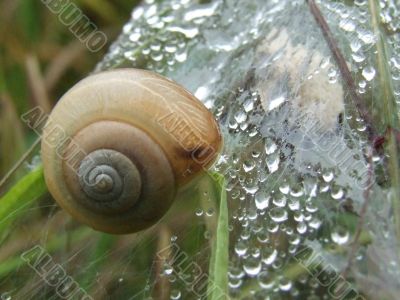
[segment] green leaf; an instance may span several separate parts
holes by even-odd
[[[33,202],[43,195],[47,190],[43,175],[43,171],[42,167],[38,167],[38,168],[26,175],[13,186],[5,195],[0,198],[0,240],[10,224],[22,214]]]
[[[208,286],[209,300],[228,299],[228,278],[229,246],[228,214],[227,199],[225,187],[225,181],[223,176],[215,172],[212,176],[214,180],[217,199],[219,199],[219,212],[218,223],[213,245],[212,247],[209,271],[209,281]]]

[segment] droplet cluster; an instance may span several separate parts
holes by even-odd
[[[146,68],[161,73],[173,70],[176,64],[185,62],[187,58],[189,44],[199,39],[199,28],[205,21],[207,17],[211,17],[217,11],[218,3],[203,5],[198,5],[194,0],[176,0],[165,2],[159,2],[152,0],[147,0],[144,4],[136,8],[132,13],[131,20],[124,25],[121,35],[111,47],[109,52],[97,67],[98,71],[122,66],[127,67],[141,67],[146,66]]]
[[[341,74],[319,29],[310,15],[305,1],[251,0],[245,2],[238,0],[214,1],[204,4],[189,0],[158,2],[149,0],[132,12],[132,19],[124,27],[122,35],[113,45],[98,69],[107,69],[122,66],[143,67],[169,75],[192,91],[216,116],[224,137],[224,149],[212,170],[224,175],[228,197],[230,242],[229,289],[231,296],[241,299],[329,299],[325,286],[302,267],[303,261],[296,258],[305,246],[322,257],[323,268],[330,266],[339,273],[346,268],[348,254],[353,238],[369,177],[367,126],[354,107],[346,102],[344,108],[337,103],[347,97],[342,93],[323,95],[323,91],[344,89]],[[368,0],[342,1],[321,0],[317,1],[335,36],[355,80],[358,95],[376,101],[371,95],[379,82],[380,75],[376,57],[378,37],[371,24]],[[400,39],[397,33],[387,37],[389,67],[396,101],[400,106]],[[163,271],[171,286],[171,299],[189,299],[194,297],[189,287],[183,288],[176,274],[176,265],[165,264]],[[391,32],[398,32],[398,8],[393,1],[380,1],[381,23]],[[377,213],[384,213],[387,194],[379,184],[386,178],[383,170],[379,178],[372,178],[371,198]],[[192,212],[199,224],[216,216],[216,211],[211,207],[200,207]],[[355,254],[353,270],[360,270],[366,266],[365,248],[361,247]],[[199,253],[190,260],[202,264],[199,260],[206,259],[208,249],[199,249]],[[383,159],[378,155],[373,155],[372,160],[376,170],[383,165]],[[213,239],[212,233],[206,230],[203,235],[206,244]],[[365,228],[371,225],[367,219]],[[321,123],[326,118],[331,122]]]
[[[375,89],[386,88],[381,86],[380,78],[385,78],[384,81],[392,81],[390,85],[393,89],[393,95],[397,104],[397,110],[399,110],[400,100],[400,66],[399,62],[400,52],[400,7],[397,2],[392,0],[384,1],[378,1],[356,0],[353,5],[347,5],[341,2],[333,1],[322,1],[321,4],[324,14],[332,27],[334,28],[338,27],[337,40],[345,39],[347,41],[343,46],[342,52],[351,51],[348,63],[354,73],[360,75],[356,77],[357,88],[357,92],[367,98]],[[383,67],[388,69],[389,78],[386,78],[385,70],[379,70],[379,64],[384,64]],[[371,11],[372,9],[376,12],[377,24],[372,20]],[[382,41],[385,48],[381,49]],[[383,56],[385,61],[380,61]]]

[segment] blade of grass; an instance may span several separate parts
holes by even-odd
[[[397,117],[392,80],[388,64],[388,50],[385,43],[384,37],[379,24],[380,21],[379,6],[378,2],[373,0],[368,0],[372,25],[377,41],[376,45],[377,49],[376,55],[377,55],[378,72],[380,83],[380,89],[382,97],[383,109],[382,114],[387,128],[392,129],[392,128],[399,129],[399,121]],[[389,154],[388,163],[389,175],[390,173],[391,186],[394,190],[390,197],[391,199],[394,211],[394,217],[397,240],[400,241],[400,177],[397,143],[395,133],[390,129],[387,138],[387,150]]]
[[[216,235],[214,238],[214,242],[211,253],[209,272],[209,281],[208,286],[209,300],[225,299],[229,299],[228,294],[228,278],[229,246],[228,214],[227,199],[225,187],[225,181],[222,175],[216,173],[212,175],[215,185],[215,198],[219,200],[219,211],[218,222],[216,231]]]
[[[3,175],[10,169],[12,165],[21,155],[25,147],[25,144],[23,132],[20,120],[14,104],[11,98],[8,93],[4,91],[5,92],[0,92],[0,137],[1,135],[0,144],[0,153],[2,153],[0,160],[0,174]]]
[[[46,113],[51,112],[52,104],[49,98],[48,92],[45,85],[44,79],[41,72],[38,58],[33,54],[28,54],[25,60],[25,66],[29,85],[35,104],[39,105]]]
[[[0,240],[11,223],[36,200],[46,193],[47,189],[44,179],[42,166],[38,168],[26,175],[9,190],[5,195],[0,198]]]

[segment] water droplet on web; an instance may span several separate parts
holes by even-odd
[[[247,275],[252,276],[250,277],[257,276],[261,270],[261,266],[262,267],[260,259],[256,258],[252,256],[248,256],[250,257],[245,258],[243,264],[243,268]]]
[[[342,19],[339,24],[339,27],[344,30],[347,31],[351,32],[355,30],[356,26],[354,22],[350,19]]]
[[[354,0],[355,5],[362,7],[362,6],[366,6],[367,2],[367,0]]]
[[[277,222],[278,223],[286,221],[288,219],[288,215],[287,211],[283,208],[277,207],[275,207],[270,210],[269,211],[269,215],[273,221]]]
[[[171,291],[170,295],[170,299],[176,300],[177,299],[181,299],[181,291],[176,289],[175,289]]]
[[[298,233],[301,234],[305,234],[307,230],[307,226],[304,222],[300,222],[299,224],[298,222],[297,229]]]
[[[279,282],[279,287],[281,290],[286,292],[290,290],[292,286],[292,282],[289,280],[285,278],[281,278]]]
[[[203,19],[211,16],[216,13],[215,12],[218,6],[218,2],[214,2],[216,3],[211,3],[207,5],[203,5],[200,7],[194,6],[194,8],[187,11],[184,16],[184,20],[187,21],[191,21],[195,19]]]
[[[341,187],[335,186],[331,188],[333,189],[332,190],[331,195],[333,199],[338,200],[342,199],[344,196],[344,191]]]
[[[237,123],[240,123],[238,124],[245,122],[247,119],[247,115],[244,111],[240,111],[236,113],[234,117]]]
[[[363,29],[359,29],[358,33],[358,37],[366,44],[371,44],[375,43],[376,40],[374,35],[371,31]]]
[[[277,108],[283,104],[286,100],[285,96],[278,96],[280,97],[275,98],[271,100],[270,100],[268,108],[269,111],[271,111]]]
[[[348,231],[344,228],[339,226],[333,230],[331,234],[331,237],[332,241],[339,245],[341,245],[346,244],[349,240],[350,235]]]
[[[205,230],[204,233],[204,237],[207,241],[208,240],[212,238],[212,234],[211,231],[207,230]]]
[[[175,26],[171,26],[166,29],[171,32],[175,32],[183,34],[186,38],[191,39],[195,37],[199,34],[199,32],[198,28],[195,27],[191,28],[186,28]]]
[[[236,289],[240,288],[243,282],[241,279],[236,278],[232,278],[230,279],[229,280],[229,287],[232,289]]]
[[[366,58],[365,54],[363,52],[359,51],[352,54],[352,56],[353,60],[357,63],[359,63],[363,62]]]
[[[295,211],[300,209],[300,204],[299,200],[295,198],[291,198],[290,200],[289,198],[288,207],[291,209],[289,210]]]
[[[374,78],[376,73],[375,69],[371,66],[368,66],[364,68],[362,72],[363,77],[368,81],[370,81]]]
[[[0,296],[0,300],[12,300],[12,298],[10,294],[11,293],[6,292],[4,294],[3,292]]]
[[[248,101],[247,99],[243,105],[243,109],[244,107],[245,112],[249,112],[253,110],[254,108],[254,103],[253,99],[248,99]]]
[[[238,241],[235,246],[235,252],[240,256],[242,256],[246,254],[247,250],[247,246],[245,242],[243,241]]]
[[[392,68],[399,69],[400,71],[400,57],[393,57],[390,59],[390,63],[392,67]]]
[[[262,262],[267,265],[269,265],[273,264],[276,258],[277,258],[278,252],[277,250],[271,247],[266,247],[262,249]]]
[[[324,181],[328,183],[332,181],[334,177],[334,173],[332,171],[328,171],[324,173],[323,174],[322,176]]]
[[[263,210],[267,208],[269,204],[269,196],[266,192],[262,191],[258,191],[255,195],[255,199],[256,207],[261,210]]]
[[[274,173],[275,172],[279,169],[279,165],[280,161],[279,153],[275,153],[271,155],[267,158],[267,166],[270,173]]]
[[[175,54],[175,58],[178,62],[182,63],[186,61],[187,57],[187,53],[185,49],[184,51],[176,52]]]
[[[265,141],[265,150],[266,154],[270,154],[274,153],[277,149],[278,148],[276,144],[272,139],[268,138]]]
[[[279,188],[280,192],[284,194],[288,194],[290,190],[290,186],[289,185],[285,183],[286,184],[281,185]]]
[[[273,198],[273,204],[278,207],[285,207],[287,202],[287,198],[283,195],[278,195]]]
[[[249,172],[253,170],[256,166],[256,162],[253,160],[248,160],[244,161],[243,165],[243,169],[245,172]]]
[[[320,228],[321,224],[322,226],[322,221],[319,219],[315,217],[316,218],[312,218],[308,223],[308,224],[310,227],[311,228],[316,229]]]
[[[360,88],[365,89],[367,85],[367,82],[364,80],[360,80],[359,85]]]
[[[274,281],[275,283],[274,277],[271,275],[266,271],[263,271],[259,273],[257,279],[259,284],[261,288],[266,289],[271,289],[274,285]]]
[[[129,40],[133,42],[138,42],[141,37],[141,36],[140,32],[135,32],[129,35]]]
[[[353,39],[350,44],[351,49],[353,52],[357,52],[361,49],[362,45],[360,41],[358,40],[360,39]]]
[[[168,276],[169,275],[171,275],[172,274],[174,270],[172,266],[170,264],[166,263],[163,266],[163,273]]]
[[[214,208],[209,208],[206,213],[206,216],[209,217],[213,216],[215,212]]]

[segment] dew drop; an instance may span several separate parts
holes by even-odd
[[[274,222],[280,223],[286,221],[288,218],[288,214],[286,210],[280,207],[274,207],[269,211],[269,215]]]
[[[262,210],[266,209],[269,205],[269,201],[270,197],[263,191],[258,191],[255,195],[255,203],[257,208],[261,210]]]
[[[290,290],[292,286],[292,282],[289,280],[285,278],[282,278],[279,282],[279,286],[280,290],[284,291],[288,291]]]
[[[254,256],[249,256],[249,257],[245,259],[243,264],[243,268],[247,275],[252,276],[250,277],[257,276],[261,270],[262,264],[261,266],[261,261],[257,258],[252,257]]]
[[[183,52],[176,52],[175,54],[175,58],[178,62],[182,63],[186,61],[187,57],[187,55],[186,51],[181,51]]]
[[[286,100],[287,99],[283,96],[280,96],[271,100],[270,101],[268,106],[268,110],[271,111],[281,106]]]
[[[170,294],[170,299],[176,300],[177,299],[181,299],[181,292],[179,290],[175,289],[176,290],[172,290]]]
[[[368,66],[364,68],[362,72],[362,76],[368,81],[370,81],[374,78],[376,73],[375,69],[371,66]]]
[[[355,23],[350,19],[342,19],[339,24],[339,27],[344,30],[350,32],[354,31],[356,27]]]
[[[277,250],[270,247],[266,247],[262,249],[262,261],[267,265],[271,265],[275,260],[278,254],[278,252]]]
[[[346,244],[349,240],[349,233],[345,228],[341,227],[337,228],[336,228],[332,231],[331,236],[332,241],[339,245],[341,245]]]
[[[259,273],[257,277],[258,281],[258,285],[259,284],[261,288],[266,289],[271,289],[274,285],[274,281],[275,283],[273,276],[271,276],[267,271],[263,271]]]
[[[243,111],[238,111],[235,115],[234,117],[237,123],[240,123],[238,124],[245,122],[247,119],[247,114]]]

